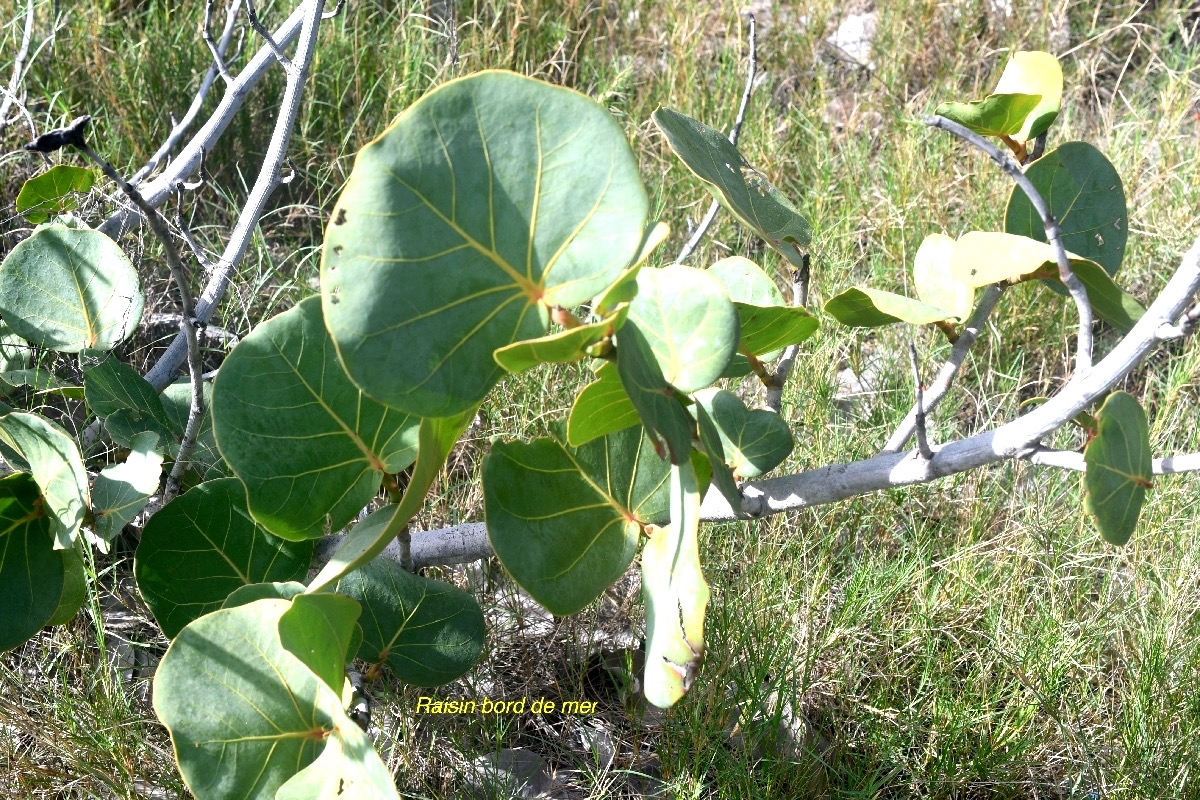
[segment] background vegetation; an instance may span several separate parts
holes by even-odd
[[[1199,797],[1200,545],[1195,477],[1159,478],[1135,538],[1122,550],[1104,545],[1081,514],[1078,477],[1016,464],[749,524],[705,528],[705,568],[713,588],[707,664],[687,699],[663,716],[616,692],[597,659],[624,653],[618,630],[641,611],[618,593],[575,620],[552,619],[527,606],[491,568],[442,571],[481,592],[493,626],[487,661],[448,693],[599,698],[602,712],[585,724],[610,738],[611,760],[579,748],[580,721],[562,717],[418,717],[411,713],[420,692],[383,681],[373,687],[378,746],[408,797],[460,797],[469,760],[499,747],[529,747],[560,770],[555,797],[605,797],[655,788],[680,797]],[[812,307],[852,284],[904,289],[916,248],[928,232],[1000,229],[1009,185],[980,155],[918,123],[940,101],[984,96],[1014,49],[1049,49],[1063,60],[1067,90],[1050,143],[1082,138],[1104,150],[1125,179],[1131,236],[1121,283],[1147,302],[1200,230],[1200,8],[1185,2],[1019,3],[1009,16],[981,1],[815,2],[755,2],[761,73],[739,146],[806,213],[814,226]],[[430,86],[482,68],[508,68],[574,87],[606,105],[624,125],[641,161],[655,213],[675,230],[662,258],[675,254],[709,199],[649,122],[652,110],[666,104],[719,128],[731,125],[746,73],[746,7],[728,2],[350,0],[345,13],[322,26],[320,50],[291,153],[297,177],[278,191],[217,324],[238,333],[314,292],[324,220],[359,148]],[[130,552],[94,565],[105,588],[75,620],[0,658],[0,795],[12,797],[137,797],[182,794],[167,738],[148,706],[149,662],[165,646],[132,588]],[[35,43],[54,31],[25,81],[31,110],[44,130],[90,112],[96,147],[129,175],[147,159],[188,104],[210,56],[195,33],[202,4],[139,0],[91,0],[68,4],[39,2]],[[823,331],[803,356],[783,408],[798,438],[790,469],[848,460],[877,452],[913,399],[905,342],[914,335],[929,375],[949,349],[939,334],[896,327],[865,335],[822,317]],[[1067,376],[1074,310],[1049,293],[1025,285],[1007,293],[930,432],[942,442],[1014,417],[1023,401],[1053,392]],[[430,527],[482,516],[476,469],[491,436],[529,437],[565,408],[583,373],[571,367],[510,380],[493,396],[419,524]],[[275,71],[206,160],[211,181],[188,199],[186,212],[201,243],[218,250],[265,147],[283,80]],[[1124,385],[1147,407],[1156,453],[1197,451],[1198,349],[1185,343],[1159,353]],[[24,224],[12,208],[17,190],[42,164],[15,150],[29,137],[18,122],[0,131],[1,247],[10,248]],[[778,258],[722,215],[692,264],[736,253],[782,269]],[[849,14],[874,11],[877,25],[869,70],[826,41]],[[135,245],[155,311],[173,311],[165,270],[150,239]],[[0,34],[0,75],[8,76],[22,29],[16,10]],[[142,367],[160,344],[152,328],[126,355]],[[94,220],[112,207],[96,192],[82,211]],[[277,2],[262,9],[267,22],[281,20],[291,5]],[[789,739],[790,707],[811,724]]]

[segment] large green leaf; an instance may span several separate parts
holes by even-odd
[[[0,417],[0,443],[14,451],[28,466],[41,492],[50,520],[50,529],[57,549],[64,549],[73,545],[89,503],[88,479],[78,447],[73,439],[57,425],[37,415],[23,412],[12,412]]]
[[[1027,168],[1026,174],[1048,205],[1050,213],[1059,223],[1064,247],[1072,253],[1100,264],[1111,277],[1116,274],[1122,262],[1127,240],[1129,223],[1123,184],[1115,168],[1099,150],[1086,142],[1068,142],[1046,154]],[[1025,193],[1014,187],[1008,202],[1005,218],[1005,232],[1046,242],[1044,224]]]
[[[405,469],[415,459],[418,419],[382,405],[364,396],[342,370],[322,321],[320,301],[314,296],[259,326],[230,353],[223,364],[213,391],[213,420],[217,444],[228,465],[246,487],[250,514],[269,531],[289,539],[316,538],[345,526],[377,494],[383,476]]]
[[[486,634],[482,610],[471,595],[451,585],[413,574],[387,558],[377,558],[342,578],[336,590],[355,599],[363,606],[363,641],[357,657],[374,664],[387,664],[403,682],[418,686],[438,686],[459,678],[473,667],[480,657]]]
[[[671,148],[697,177],[704,181],[713,195],[742,221],[798,268],[803,264],[804,250],[811,238],[811,229],[807,221],[787,198],[767,180],[763,174],[749,164],[723,133],[671,109],[659,108],[651,117],[664,134]]]
[[[1023,126],[1012,136],[1016,141],[1027,142],[1047,130],[1059,113],[1063,88],[1063,73],[1057,58],[1049,53],[1041,51],[1017,51],[1011,57],[995,88],[993,93],[1022,93],[1039,96],[1039,102],[1026,116]]]
[[[322,265],[322,296],[326,322],[350,377],[370,396],[395,407],[425,417],[447,417],[477,405],[504,372],[492,357],[497,348],[546,333],[551,307],[574,308],[608,287],[636,256],[643,239],[648,202],[625,132],[606,110],[580,93],[505,72],[487,71],[442,84],[406,110],[382,136],[361,150],[326,233]]]
[[[911,324],[922,325],[949,319],[954,315],[951,311],[897,294],[867,287],[852,287],[835,296],[826,302],[824,309],[842,324],[852,327],[877,327],[903,321]]]
[[[601,595],[623,573],[632,560],[644,525],[664,518],[668,505],[667,484],[670,467],[660,460],[639,428],[626,428],[576,449],[550,438],[529,442],[501,442],[494,444],[482,467],[488,534],[497,555],[516,581],[539,602],[558,615],[574,614]]]
[[[1133,533],[1147,492],[1152,486],[1152,465],[1147,418],[1143,409],[1133,396],[1123,391],[1111,393],[1096,414],[1097,432],[1086,448],[1084,456],[1087,467],[1083,477],[1086,510],[1092,515],[1103,538],[1114,545],[1124,545]]]
[[[118,245],[102,233],[89,229],[76,229],[57,224],[39,226],[30,237],[16,245],[0,265],[0,314],[13,331],[33,344],[64,352],[78,352],[87,348],[110,349],[129,335],[141,321],[143,298],[135,268]]]
[[[1010,136],[1018,134],[1024,127],[1029,114],[1041,103],[1041,95],[1018,93],[991,94],[982,100],[971,101],[967,103],[947,102],[937,106],[934,113],[958,123],[981,135],[996,136]]]
[[[354,721],[344,712],[340,695],[281,643],[279,629],[282,617],[294,608],[287,600],[265,599],[241,606],[219,610],[195,620],[176,636],[155,673],[153,697],[154,710],[169,731],[181,774],[197,800],[274,800],[278,798],[396,798],[386,770]],[[304,769],[317,762],[321,769]]]
[[[725,461],[732,469],[736,478],[743,479],[757,477],[781,464],[792,451],[794,444],[790,429],[779,415],[769,410],[750,410],[736,395],[724,390],[709,389],[695,394],[697,406],[703,407],[719,433]]]
[[[16,210],[30,222],[36,225],[48,221],[52,215],[64,213],[77,207],[78,201],[74,194],[89,191],[95,182],[95,173],[89,169],[61,164],[25,181],[16,199]]]
[[[659,269],[643,269],[638,276],[638,293],[630,305],[629,321],[635,323],[649,345],[665,380],[678,389],[688,392],[708,386],[718,379],[737,349],[739,333],[738,315],[720,282],[704,271],[681,265],[670,265]],[[618,347],[622,341],[618,332]]]
[[[166,636],[174,637],[184,626],[204,614],[220,608],[230,593],[245,585],[276,581],[302,580],[311,561],[314,545],[311,541],[291,542],[275,537],[253,521],[246,508],[244,490],[237,479],[227,478],[202,483],[176,498],[153,515],[143,529],[134,564],[138,587]]]
[[[605,362],[596,372],[596,380],[584,387],[575,398],[567,423],[567,442],[574,448],[610,433],[638,424],[640,420],[637,410],[622,385],[617,366],[612,362]]]
[[[105,467],[95,479],[91,495],[94,531],[99,542],[108,543],[145,507],[151,496],[158,492],[162,468],[163,456],[158,450],[158,436],[152,432],[144,432],[136,435],[131,443],[131,450],[125,462]]]
[[[308,592],[318,592],[328,587],[353,570],[363,566],[379,555],[423,506],[425,498],[430,489],[440,478],[442,468],[455,443],[474,418],[477,409],[473,408],[453,417],[421,419],[419,430],[419,443],[417,459],[400,503],[386,506],[373,512],[353,527],[330,559],[309,585]]]
[[[691,463],[672,467],[670,525],[652,531],[642,554],[643,593],[646,604],[646,629],[647,633],[644,690],[647,700],[660,708],[670,707],[690,688],[704,655],[704,619],[710,592],[700,567],[698,541],[701,494]]]
[[[9,650],[25,642],[50,622],[63,597],[67,560],[74,552],[73,548],[55,550],[49,520],[40,507],[40,493],[34,480],[27,473],[16,473],[0,478],[0,610],[0,651]]]

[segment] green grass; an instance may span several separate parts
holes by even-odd
[[[1200,797],[1200,693],[1199,574],[1195,478],[1160,477],[1132,542],[1121,550],[1104,545],[1081,513],[1079,477],[1018,463],[742,525],[710,526],[703,533],[705,571],[713,588],[706,667],[687,698],[666,715],[645,714],[615,691],[599,691],[579,652],[608,625],[590,612],[522,635],[493,630],[486,661],[458,686],[506,697],[602,695],[601,719],[621,745],[611,766],[585,762],[565,743],[571,720],[418,718],[410,713],[422,691],[385,681],[373,689],[381,752],[408,797],[460,797],[466,761],[497,747],[529,746],[570,771],[571,797],[614,797],[631,771],[658,770],[674,796],[736,798]],[[852,284],[905,290],[913,255],[926,233],[999,228],[1010,185],[983,156],[918,123],[939,101],[983,96],[999,75],[1008,49],[1045,49],[1060,41],[1068,90],[1051,142],[1083,138],[1107,153],[1125,180],[1131,236],[1120,282],[1148,302],[1197,233],[1196,186],[1200,184],[1200,76],[1195,13],[1180,3],[1065,4],[1035,1],[1005,25],[989,19],[982,2],[880,2],[873,75],[839,61],[822,42],[842,15],[843,3],[762,4],[758,47],[762,74],[742,133],[741,150],[799,204],[815,227],[813,308]],[[290,151],[298,177],[277,193],[217,322],[238,333],[314,290],[323,223],[358,149],[423,92],[439,82],[483,68],[513,69],[571,85],[604,103],[625,127],[639,157],[655,214],[674,228],[662,260],[676,253],[709,200],[648,120],[664,104],[723,129],[731,123],[745,79],[745,27],[734,2],[454,2],[460,37],[457,64],[422,3],[362,0],[322,28],[319,61]],[[99,595],[74,622],[0,658],[0,794],[17,797],[134,797],[144,783],[179,790],[167,739],[144,698],[147,677],[121,682],[106,667]],[[100,149],[127,173],[140,166],[187,104],[206,59],[193,3],[129,2],[64,4],[54,47],[39,54],[26,83],[31,110],[45,127],[91,112]],[[797,431],[792,470],[874,455],[912,401],[905,345],[914,338],[929,376],[949,350],[939,333],[901,328],[855,333],[822,316],[823,333],[802,356],[783,411]],[[1016,417],[1022,400],[1052,393],[1069,375],[1075,311],[1050,293],[1026,285],[1009,291],[929,430],[935,442],[961,437]],[[518,376],[500,386],[418,523],[427,527],[480,517],[477,465],[491,436],[533,437],[566,408],[586,373],[574,366]],[[207,160],[213,184],[188,201],[193,228],[205,246],[219,251],[265,146],[283,79],[273,74]],[[1158,454],[1200,450],[1196,421],[1200,359],[1189,344],[1165,347],[1124,383],[1148,408]],[[781,260],[723,214],[691,263],[743,254],[782,274]],[[5,249],[15,242],[12,198],[38,163],[12,154],[0,157]],[[832,408],[838,369],[877,367],[876,392],[844,412]],[[151,242],[135,245],[156,307],[172,310],[164,273]],[[775,696],[793,705],[816,730],[805,746],[787,747]],[[15,20],[0,35],[0,76],[6,76],[21,30]],[[163,644],[138,608],[140,623],[128,635],[152,650]],[[108,597],[131,563],[118,555],[100,586]],[[147,364],[157,343],[146,337],[128,353],[136,365]],[[4,130],[6,153],[25,141],[19,123]],[[50,3],[39,3],[39,38],[52,28]],[[513,602],[489,590],[480,597],[490,610]],[[291,8],[278,3],[263,13],[278,21]],[[1053,443],[1078,447],[1078,436],[1064,431]],[[98,198],[86,210],[97,216],[109,209]],[[731,741],[734,706],[745,708]]]

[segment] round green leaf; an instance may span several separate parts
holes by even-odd
[[[279,623],[293,603],[277,599],[265,599],[204,615],[179,632],[158,667],[153,686],[153,708],[170,733],[181,774],[196,800],[274,800],[278,797],[298,798],[339,797],[396,797],[385,777],[387,772],[358,727],[344,712],[340,695],[280,642]],[[320,758],[320,771],[304,771]]]
[[[1109,160],[1096,147],[1084,142],[1068,142],[1042,156],[1028,167],[1025,173],[1047,204],[1052,215],[1059,222],[1064,247],[1070,252],[1100,264],[1111,277],[1116,274],[1123,260],[1129,228],[1125,194],[1120,176]],[[1043,223],[1025,193],[1015,186],[1008,201],[1005,218],[1005,232],[1047,242]]]
[[[230,593],[242,586],[265,582],[303,580],[315,549],[312,541],[290,542],[277,538],[255,523],[246,509],[244,489],[237,479],[225,478],[200,484],[159,509],[144,526],[135,561],[135,575],[140,590],[165,635],[173,638],[185,625],[204,614],[220,608]]]
[[[28,467],[41,491],[50,519],[50,529],[57,549],[68,549],[76,538],[89,502],[88,479],[78,447],[73,439],[57,425],[37,415],[23,412],[12,412],[0,417],[0,442],[15,452]]]
[[[629,317],[646,339],[666,381],[682,391],[688,392],[709,386],[719,378],[737,348],[739,333],[737,313],[720,282],[704,271],[681,265],[671,265],[658,269],[643,269],[638,276],[638,294],[631,303]]]
[[[386,663],[405,683],[420,686],[438,686],[457,679],[470,670],[479,659],[485,639],[485,628],[482,610],[471,595],[453,586],[408,572],[389,558],[377,558],[339,580],[337,591],[357,600],[363,607],[362,624],[363,638],[357,658],[376,664]]]
[[[1152,486],[1152,465],[1147,418],[1137,399],[1124,391],[1111,393],[1096,413],[1097,433],[1087,446],[1084,455],[1087,468],[1083,477],[1086,510],[1092,515],[1103,538],[1111,544],[1124,545],[1133,533],[1147,492]]]
[[[88,584],[87,573],[83,559],[79,551],[82,545],[78,545],[58,552],[63,554],[63,585],[57,608],[46,624],[51,626],[65,624],[75,617],[88,598]]]
[[[546,333],[551,306],[575,307],[609,286],[637,254],[642,240],[649,203],[623,129],[605,109],[579,93],[506,72],[488,71],[445,83],[408,108],[384,134],[361,151],[326,232],[322,264],[322,298],[325,320],[349,375],[368,395],[409,413],[432,417],[449,416],[476,405],[504,372],[492,357],[497,348]]]
[[[9,650],[25,642],[51,621],[63,598],[69,554],[74,554],[73,548],[55,550],[49,519],[41,510],[38,486],[29,474],[15,473],[0,479],[0,610],[0,651]]]
[[[95,180],[95,173],[89,169],[60,164],[26,181],[17,196],[15,209],[34,225],[46,222],[53,214],[60,214],[77,207],[78,202],[73,194],[90,190]]]
[[[758,477],[782,463],[792,451],[794,444],[789,426],[778,414],[767,410],[750,410],[736,395],[724,390],[709,389],[695,394],[696,402],[705,409],[719,433],[725,461],[733,470],[735,477],[742,479]]]
[[[575,613],[594,600],[625,571],[632,559],[644,524],[661,520],[667,514],[669,466],[659,458],[639,428],[627,428],[575,449],[553,439],[495,444],[483,464],[483,481],[488,534],[498,557],[517,582],[539,602],[558,615]]]
[[[708,185],[709,191],[743,222],[797,267],[803,266],[804,250],[811,238],[811,229],[808,222],[785,196],[769,182],[763,174],[749,164],[723,133],[669,108],[659,108],[651,117],[666,137],[669,145],[694,174]]]
[[[101,232],[53,224],[41,226],[28,238],[14,247],[0,266],[0,314],[13,331],[33,344],[65,352],[78,352],[87,348],[110,349],[129,335],[140,322],[143,310],[143,297],[135,268],[118,245]]]
[[[366,398],[342,370],[322,321],[320,301],[315,296],[262,324],[236,346],[223,363],[213,391],[214,432],[218,446],[233,473],[245,484],[251,515],[269,531],[289,539],[317,538],[347,524],[377,494],[383,474],[399,472],[415,460],[419,420]]]

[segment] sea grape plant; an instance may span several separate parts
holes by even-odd
[[[771,364],[818,332],[818,318],[779,291],[777,278],[746,258],[726,258],[705,268],[656,262],[668,229],[648,218],[649,203],[627,135],[605,109],[580,93],[507,72],[487,71],[443,84],[422,97],[362,151],[331,214],[323,246],[320,294],[262,323],[230,351],[210,389],[190,489],[158,509],[143,525],[134,569],[139,589],[171,643],[154,680],[154,708],[171,734],[181,774],[197,798],[396,797],[392,780],[348,709],[347,665],[356,658],[418,686],[441,685],[467,673],[484,652],[484,616],[472,595],[378,557],[390,542],[408,543],[408,527],[475,412],[507,373],[581,361],[594,371],[567,414],[534,441],[494,441],[481,466],[488,537],[503,566],[526,591],[555,614],[574,614],[599,597],[640,555],[647,619],[644,694],[655,706],[670,707],[688,691],[702,662],[708,588],[698,553],[703,499],[711,491],[739,510],[747,483],[784,464],[795,446],[788,424],[773,411],[753,409],[720,382],[749,374],[769,385]],[[135,269],[113,240],[69,217],[41,223],[0,265],[4,342],[78,355],[86,407],[128,458],[89,475],[94,460],[62,426],[48,417],[6,406],[0,420],[0,451],[14,472],[0,480],[0,648],[14,648],[46,625],[68,621],[84,601],[85,548],[104,549],[158,492],[164,464],[178,457],[190,397],[184,384],[161,394],[110,351],[134,332],[145,302]],[[1125,333],[1145,310],[1115,282],[1127,239],[1121,182],[1104,156],[1087,143],[1067,142],[1034,161],[1027,147],[1052,124],[1061,96],[1061,69],[1048,54],[1017,53],[989,99],[938,111],[1010,144],[1055,216],[1093,309]],[[1055,255],[1032,205],[1014,189],[1000,231],[929,235],[913,264],[918,301],[867,287],[848,289],[825,304],[829,315],[846,325],[933,324],[957,339],[982,286],[1038,281],[1060,289]],[[669,146],[723,204],[797,270],[808,268],[811,226],[799,210],[718,131],[666,107],[653,115]],[[1146,417],[1132,396],[1115,392],[1090,419],[1084,504],[1106,540],[1126,542],[1152,483]],[[58,167],[27,185],[20,207],[36,222],[71,208],[67,197],[92,179]],[[316,540],[343,529],[348,533],[331,557],[313,564]],[[0,376],[15,388],[24,362]]]

